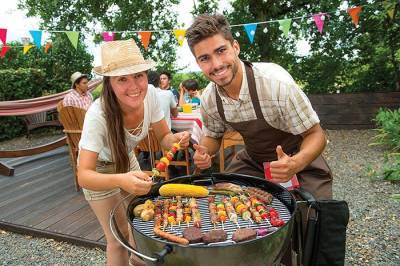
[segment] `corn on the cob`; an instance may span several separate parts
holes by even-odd
[[[184,184],[166,184],[161,186],[159,190],[159,194],[162,196],[175,196],[194,197],[204,197],[208,196],[209,192],[207,188],[200,186]]]

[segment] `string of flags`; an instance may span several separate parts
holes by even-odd
[[[308,18],[312,18],[318,31],[322,34],[326,18],[330,14],[336,12],[319,12],[321,13],[306,16],[291,18],[287,18],[279,20],[274,20],[252,23],[233,25],[230,28],[243,27],[251,44],[253,43],[258,24],[279,23],[279,28],[286,37],[289,35],[290,28],[293,20]],[[153,32],[173,32],[179,46],[183,45],[185,37],[186,29],[175,29],[171,30],[151,30],[141,31],[137,30],[131,31],[109,31],[101,33],[103,41],[111,41],[115,40],[116,34],[121,33],[123,37],[127,33],[137,33],[140,40],[145,50],[147,50],[151,39],[154,40]],[[26,54],[33,47],[42,48],[42,30],[30,30],[29,32],[33,40],[33,45],[29,37],[22,38],[23,48],[23,54]],[[9,49],[22,46],[10,46],[6,44],[7,29],[3,28],[0,28],[0,40],[2,44],[0,53],[0,57],[3,58],[9,50]],[[80,31],[46,31],[52,33],[65,33],[73,47],[77,49]],[[353,24],[357,27],[359,22],[359,17],[362,10],[362,6],[356,6],[347,9],[347,13],[351,18]],[[383,6],[391,20],[394,18],[394,13],[397,1],[391,0],[384,0]],[[47,53],[52,46],[51,42],[46,42],[44,46],[44,51]],[[239,37],[240,33],[236,31],[236,36]],[[263,31],[266,33],[268,29],[265,27]]]

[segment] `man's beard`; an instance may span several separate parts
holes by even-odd
[[[222,83],[218,83],[218,81],[212,79],[212,81],[216,83],[219,87],[225,87],[231,84],[234,79],[235,78],[238,71],[238,63],[234,62],[232,65],[228,65],[226,66],[227,70],[232,72],[232,74],[231,78],[227,81]]]

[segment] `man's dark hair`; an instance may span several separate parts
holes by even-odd
[[[188,90],[198,90],[199,88],[198,82],[196,80],[192,79],[187,79],[189,80],[186,80],[182,82],[182,86]]]
[[[153,71],[149,71],[148,74],[148,83],[153,85],[153,86],[157,88],[158,87],[159,87],[160,80],[160,76],[157,72]]]
[[[213,36],[217,34],[221,34],[224,38],[232,43],[234,40],[230,28],[230,24],[224,16],[219,14],[213,15],[204,14],[197,17],[195,19],[191,26],[187,29],[186,34],[187,41],[190,48],[193,54],[193,46],[205,39]]]
[[[80,77],[74,82],[73,87],[75,89],[77,84],[79,84],[80,83],[82,79],[87,79],[88,81],[88,76],[84,75],[83,75]]]
[[[171,73],[166,71],[162,71],[160,74],[160,77],[162,75],[166,75],[170,81],[172,78]]]

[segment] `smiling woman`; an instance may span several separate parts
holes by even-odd
[[[139,195],[143,195],[149,192],[152,184],[151,179],[148,175],[142,172],[134,153],[134,148],[147,136],[150,127],[154,129],[157,139],[165,149],[170,149],[173,143],[180,141],[181,147],[185,149],[189,144],[189,133],[183,132],[172,134],[163,118],[157,99],[155,88],[148,85],[147,71],[155,65],[153,61],[145,60],[136,44],[133,40],[105,42],[101,48],[101,54],[102,64],[93,69],[96,74],[104,76],[102,94],[91,106],[86,115],[79,146],[78,173],[78,180],[83,189],[84,194],[100,223],[105,234],[107,245],[107,265],[128,265],[128,253],[115,239],[112,235],[108,223],[108,219],[111,209],[122,199],[122,195],[128,193]],[[123,234],[127,237],[129,234],[127,221],[124,217],[124,212],[121,208],[115,216]]]

